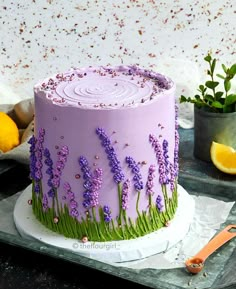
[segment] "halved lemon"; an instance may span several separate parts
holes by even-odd
[[[230,146],[229,146],[215,142],[213,140],[210,151],[211,159],[214,165],[220,170],[226,173],[231,174],[236,174],[236,151]]]

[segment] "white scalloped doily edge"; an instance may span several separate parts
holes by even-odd
[[[128,240],[101,242],[89,242],[83,243],[79,240],[65,237],[48,229],[36,219],[33,213],[32,208],[28,203],[28,201],[32,196],[32,185],[30,185],[21,194],[16,203],[13,214],[16,227],[22,237],[29,240],[37,240],[49,245],[68,250],[83,256],[105,262],[124,262],[142,259],[165,251],[184,239],[189,230],[194,214],[195,203],[193,199],[182,186],[178,185],[178,207],[174,218],[168,227],[164,227],[152,233],[135,239]]]

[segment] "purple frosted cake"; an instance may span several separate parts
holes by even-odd
[[[177,205],[178,149],[179,142],[177,128],[177,111],[175,101],[175,86],[171,79],[152,71],[143,69],[136,66],[120,66],[114,67],[103,66],[76,69],[72,69],[62,74],[57,74],[37,84],[34,89],[35,97],[35,132],[30,141],[30,167],[32,182],[32,203],[33,211],[38,220],[50,229],[67,237],[79,239],[85,241],[105,241],[131,239],[140,237],[155,231],[168,224],[170,220],[174,217]]]

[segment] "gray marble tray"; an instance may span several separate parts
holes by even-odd
[[[139,270],[117,267],[76,255],[71,252],[43,244],[37,241],[28,241],[17,235],[8,234],[0,231],[0,241],[36,252],[47,255],[101,271],[106,273],[112,275],[144,285],[151,288],[164,289],[178,289],[182,288],[195,289],[222,289],[220,288],[231,289],[236,288],[236,276],[235,272],[236,262],[236,239],[226,244],[220,249],[207,259],[205,269],[197,275],[190,274],[185,268],[181,268],[168,270],[147,269]],[[181,139],[180,150],[180,166],[179,183],[185,187],[189,193],[197,195],[204,195],[227,201],[236,201],[236,177],[226,175],[220,172],[211,164],[194,159],[192,151],[193,143],[193,130],[180,130]],[[236,204],[232,209],[230,214],[226,222],[222,227],[230,223],[236,223]]]

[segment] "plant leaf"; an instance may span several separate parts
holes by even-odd
[[[181,95],[180,99],[180,103],[186,102],[187,100],[187,98],[185,96]]]
[[[213,81],[207,81],[205,84],[208,88],[213,89],[219,85],[219,82]]]
[[[230,67],[229,72],[230,74],[235,75],[236,73],[236,63],[234,64]]]
[[[215,68],[216,63],[216,59],[213,59],[211,66],[211,74],[213,75]]]
[[[225,78],[224,76],[220,74],[216,74],[217,76],[218,77],[222,79],[226,79]]]
[[[212,106],[216,108],[223,108],[223,104],[222,104],[218,101],[214,101],[213,103],[212,101]]]
[[[205,61],[210,62],[211,60],[212,59],[210,54],[208,54],[204,59]]]
[[[228,92],[230,90],[231,86],[230,80],[226,79],[225,78],[224,85],[225,91]]]
[[[228,95],[225,99],[225,105],[228,106],[234,103],[236,103],[236,94],[232,94]]]
[[[219,101],[223,95],[224,93],[220,91],[219,91],[215,93],[215,97],[217,101]]]
[[[204,90],[204,85],[199,85],[199,89],[202,93]]]
[[[214,101],[214,97],[211,95],[207,94],[206,96],[205,94],[205,99],[208,101],[213,102]]]
[[[224,105],[223,109],[223,113],[227,113],[232,112],[234,111],[234,107],[231,105],[228,106]]]
[[[227,74],[227,70],[228,70],[226,66],[223,64],[222,63],[222,67],[225,73]]]

